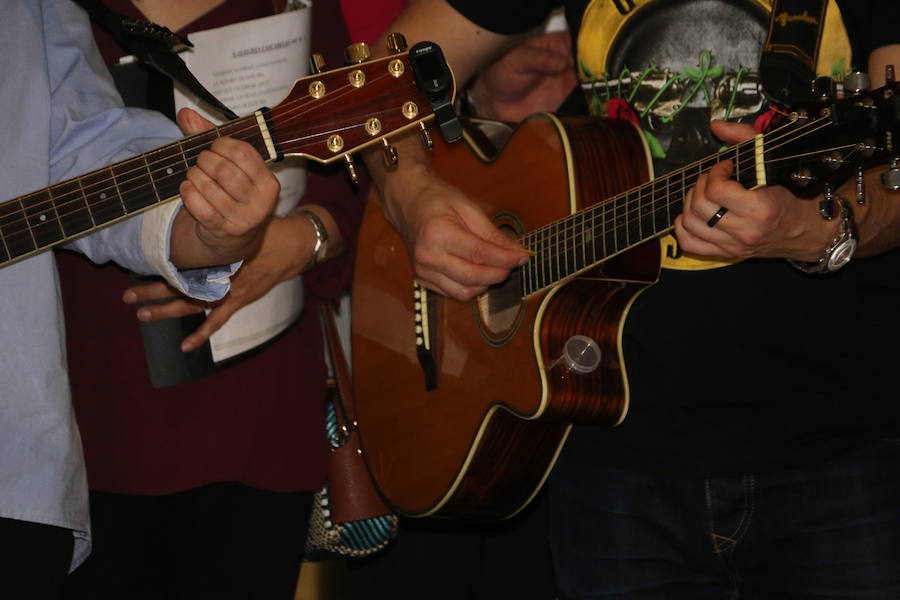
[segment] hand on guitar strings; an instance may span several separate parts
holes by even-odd
[[[818,215],[818,201],[798,198],[782,186],[768,186],[749,191],[732,178],[733,166],[732,161],[722,161],[698,178],[697,183],[684,200],[682,214],[674,220],[674,231],[681,248],[686,252],[702,256],[731,258],[766,257],[788,258],[803,261],[816,261],[837,231],[839,223],[826,221]],[[727,143],[737,143],[752,138],[755,134],[754,128],[743,124],[714,121],[711,126],[714,134]],[[723,215],[710,226],[711,217],[717,214]]]
[[[291,214],[271,219],[265,230],[262,243],[254,254],[248,258],[231,278],[231,285],[228,294],[221,300],[211,303],[186,297],[163,281],[129,287],[123,294],[123,301],[129,304],[141,304],[152,301],[167,300],[171,301],[141,306],[137,311],[137,318],[144,322],[156,321],[209,311],[206,319],[197,329],[182,340],[180,348],[183,352],[190,352],[207,341],[216,332],[240,309],[265,295],[276,285],[299,274],[310,261],[313,253],[314,241],[307,232],[308,222],[303,216]],[[343,241],[335,237],[330,242],[335,251],[332,255],[339,254],[344,246]]]
[[[280,185],[257,151],[249,143],[222,136],[199,155],[196,165],[191,168],[179,189],[185,210],[180,210],[176,217],[172,232],[171,261],[180,268],[188,268],[228,264],[242,259],[253,253],[261,242],[265,225],[275,207]],[[193,134],[210,128],[213,124],[191,109],[184,109],[178,113],[178,123],[186,134]]]
[[[461,301],[466,301],[483,292],[490,285],[501,282],[509,275],[510,270],[527,263],[528,255],[523,247],[500,231],[477,205],[456,189],[437,177],[423,165],[400,178],[392,179],[386,192],[385,213],[404,239],[408,248],[417,280],[428,288]]]

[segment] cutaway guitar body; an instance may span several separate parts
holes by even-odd
[[[376,484],[389,504],[401,514],[493,519],[509,517],[525,506],[542,485],[554,463],[572,423],[617,424],[624,418],[628,403],[628,388],[621,353],[621,330],[626,313],[637,294],[658,276],[660,251],[655,238],[636,245],[597,266],[562,277],[552,285],[528,284],[544,267],[516,271],[509,280],[472,301],[462,303],[416,288],[406,248],[376,203],[369,202],[361,233],[353,293],[353,352],[357,413],[364,455]],[[560,118],[541,113],[520,124],[502,150],[491,157],[473,143],[448,145],[436,140],[432,166],[443,177],[478,202],[499,226],[519,238],[650,179],[649,161],[640,132],[625,121],[583,118]],[[600,365],[591,373],[579,374],[560,359],[567,340],[576,335],[588,336],[600,347]],[[546,232],[574,254],[585,250],[566,241],[588,232],[581,230]]]
[[[896,160],[895,140],[900,138],[900,83],[893,81],[878,90],[854,92],[842,99],[823,98],[799,107],[778,127],[649,181],[649,161],[640,132],[626,121],[534,115],[516,129],[501,152],[489,156],[476,145],[436,145],[433,169],[477,202],[532,253],[529,263],[513,271],[508,280],[470,302],[460,303],[428,293],[415,285],[405,246],[374,203],[367,209],[360,238],[353,303],[353,337],[357,410],[364,456],[379,489],[392,507],[406,515],[501,518],[521,510],[546,478],[573,422],[612,426],[624,419],[629,399],[621,339],[624,320],[635,297],[658,276],[660,261],[659,236],[671,231],[689,192],[702,174],[724,159],[733,163],[732,178],[748,189],[777,184],[806,199],[826,191],[818,206],[824,217],[834,212],[830,191],[855,175],[857,202],[865,201],[863,172],[867,167]]]

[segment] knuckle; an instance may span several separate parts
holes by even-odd
[[[461,285],[466,288],[472,288],[477,287],[478,282],[475,273],[471,270],[467,270],[462,273],[458,279],[457,283]]]
[[[261,190],[268,195],[272,195],[277,196],[281,191],[281,185],[279,180],[270,172],[266,170],[266,175],[260,184]]]
[[[757,231],[744,231],[733,234],[735,239],[743,248],[754,248],[760,245],[763,240],[763,236]]]
[[[709,218],[699,207],[697,201],[691,203],[690,207],[690,211],[691,216],[695,217],[698,219],[705,220]]]
[[[198,156],[196,162],[196,168],[203,170],[210,168],[215,162],[217,158],[216,153],[210,150],[202,150]]]
[[[487,257],[487,248],[484,244],[480,243],[476,243],[472,248],[469,258],[470,261],[476,264],[481,265],[485,264]]]
[[[234,169],[231,164],[224,161],[217,161],[212,170],[212,174],[215,179],[225,182],[232,180],[234,177]]]
[[[757,220],[767,229],[775,229],[777,226],[780,219],[780,213],[776,207],[762,207],[756,216]]]
[[[438,242],[443,236],[443,227],[438,223],[432,220],[427,220],[420,226],[418,234],[419,239],[424,242]]]
[[[720,198],[724,197],[726,193],[728,181],[717,181],[709,182],[706,191],[706,196],[711,199]]]
[[[241,141],[237,145],[235,150],[237,158],[241,161],[247,162],[261,160],[261,158],[257,151],[249,143]]]
[[[416,265],[416,270],[418,277],[423,275],[420,265],[424,266],[432,264],[432,254],[420,243],[415,246],[412,253],[413,260]]]
[[[217,186],[214,182],[205,178],[200,181],[195,183],[194,186],[202,197],[208,199],[215,193]]]

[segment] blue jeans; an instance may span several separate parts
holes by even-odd
[[[758,475],[716,479],[700,479],[649,475],[603,467],[575,452],[564,451],[550,481],[551,542],[560,600],[585,599],[765,599],[845,598],[854,599],[900,599],[900,441],[885,441],[833,460],[808,467]]]

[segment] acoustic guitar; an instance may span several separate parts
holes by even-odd
[[[508,279],[469,302],[457,302],[416,286],[405,244],[373,202],[364,217],[355,272],[352,331],[357,416],[364,455],[377,486],[393,509],[405,515],[490,519],[510,517],[526,505],[549,474],[573,422],[615,426],[625,418],[629,403],[629,384],[622,352],[622,326],[637,295],[657,278],[661,255],[659,237],[670,231],[686,194],[700,175],[722,159],[734,161],[734,177],[748,188],[778,183],[807,198],[854,175],[861,186],[861,169],[896,155],[898,100],[897,85],[796,109],[785,125],[652,181],[649,155],[639,131],[627,121],[537,114],[522,122],[499,153],[490,151],[470,135],[466,144],[436,144],[432,158],[435,171],[478,203],[498,226],[516,236],[533,254],[528,264],[513,271]]]
[[[354,64],[324,72],[318,72],[296,81],[286,98],[273,108],[262,108],[251,115],[180,140],[157,149],[28,194],[0,203],[0,263],[1,267],[179,197],[178,188],[200,153],[219,137],[228,136],[248,142],[270,163],[292,155],[324,163],[344,161],[352,178],[357,177],[351,153],[380,142],[390,152],[388,137],[418,127],[427,136],[426,124],[437,116],[445,135],[451,134],[456,117],[445,112],[454,95],[452,75],[437,44],[422,42],[407,50],[401,36],[391,36],[392,56],[370,61],[364,44],[351,45]]]

